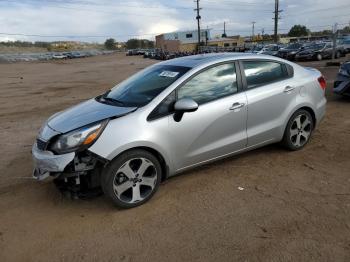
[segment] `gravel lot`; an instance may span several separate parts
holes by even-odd
[[[98,95],[135,72],[156,61],[117,54],[82,59],[52,62],[0,64],[0,124],[1,145],[0,168],[0,261],[322,261],[350,261],[350,100],[334,96],[330,91],[338,67],[325,67],[325,62],[309,62],[303,64],[320,69],[328,80],[328,108],[326,118],[315,132],[312,141],[304,150],[297,152],[288,152],[276,144],[194,170],[166,181],[152,200],[143,206],[130,210],[117,210],[104,196],[87,201],[65,199],[56,189],[51,181],[38,183],[30,179],[32,166],[30,150],[39,127],[52,114],[86,99]]]

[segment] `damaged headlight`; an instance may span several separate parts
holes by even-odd
[[[96,124],[90,125],[70,132],[66,134],[60,135],[54,142],[51,147],[51,150],[58,154],[62,154],[72,152],[83,149],[93,144],[101,134],[108,122],[108,120],[106,120]]]

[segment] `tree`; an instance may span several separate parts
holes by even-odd
[[[132,49],[143,48],[145,49],[154,48],[154,42],[146,39],[129,39],[126,43],[127,50],[128,49]]]
[[[104,44],[105,48],[109,50],[113,50],[116,49],[116,43],[115,39],[111,38],[110,38],[106,40]]]
[[[350,26],[347,26],[342,29],[342,33],[350,33]]]
[[[308,35],[310,31],[305,27],[307,26],[299,25],[294,25],[290,30],[288,34],[288,36],[293,37],[297,37],[306,36]]]

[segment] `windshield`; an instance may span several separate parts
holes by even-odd
[[[264,48],[266,51],[277,51],[279,49],[278,46],[268,46]]]
[[[288,45],[286,49],[297,49],[301,48],[302,45],[300,44],[295,43],[293,44]]]
[[[261,51],[263,48],[263,46],[254,46],[252,50],[253,51]]]
[[[141,107],[147,104],[178,79],[192,68],[178,66],[164,65],[156,65],[143,70],[130,78],[124,81],[116,86],[106,94],[103,98],[110,101],[115,101],[119,105],[127,107]]]
[[[323,43],[319,44],[314,44],[306,46],[305,45],[305,49],[317,49],[315,50],[321,49],[325,47],[325,44]]]

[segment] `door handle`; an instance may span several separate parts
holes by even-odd
[[[295,88],[296,87],[287,86],[286,88],[285,86],[284,93],[291,93]]]
[[[241,108],[245,106],[245,103],[237,103],[239,102],[235,103],[231,106],[229,110],[233,111]]]

